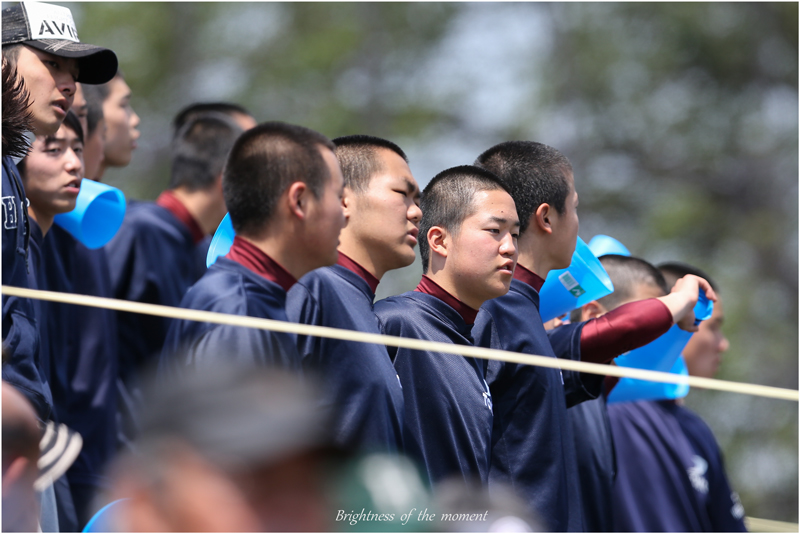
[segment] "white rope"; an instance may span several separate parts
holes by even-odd
[[[799,532],[800,527],[797,523],[793,523],[771,520],[749,517],[745,517],[745,524],[749,532]]]
[[[530,355],[499,350],[406,338],[259,318],[188,309],[67,293],[36,290],[2,285],[0,289],[4,295],[36,299],[172,318],[282,332],[399,347],[423,351],[432,351],[530,365],[595,374],[630,378],[676,384],[687,384],[691,387],[710,389],[800,402],[800,392],[790,389],[689,376],[601,364],[568,360],[537,355]]]

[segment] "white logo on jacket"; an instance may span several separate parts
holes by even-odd
[[[694,455],[692,458],[694,466],[688,468],[687,471],[689,478],[695,490],[703,494],[708,493],[708,482],[705,477],[708,467],[707,461],[700,456]]]
[[[15,198],[14,196],[7,196],[2,198],[3,224],[5,229],[16,229],[18,224],[17,212]]]

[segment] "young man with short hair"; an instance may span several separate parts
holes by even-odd
[[[423,215],[420,227],[420,252],[423,268],[423,277],[416,290],[382,300],[374,306],[384,334],[470,346],[476,345],[470,330],[482,303],[507,293],[516,263],[519,222],[513,200],[498,178],[488,171],[472,166],[461,166],[446,170],[434,177],[423,192],[421,204]],[[483,484],[488,483],[493,413],[491,395],[485,379],[486,360],[449,354],[389,347],[389,351],[403,386],[405,409],[404,439],[406,452],[421,463],[431,482],[435,483],[452,476],[467,480],[475,478]]]
[[[131,90],[120,70],[110,81],[98,87],[103,97],[103,102],[102,106],[106,129],[104,141],[104,156],[96,175],[86,176],[92,180],[101,181],[108,167],[125,167],[130,163],[133,152],[137,147],[137,140],[140,135],[138,128],[140,119],[131,106]]]
[[[557,357],[603,361],[610,355],[614,357],[645,345],[663,334],[676,322],[683,328],[693,328],[693,310],[700,288],[709,289],[707,282],[688,275],[669,292],[661,274],[654,266],[639,258],[607,254],[599,259],[615,288],[611,294],[586,304],[572,313],[571,322],[547,332]],[[619,380],[615,377],[605,377],[598,398],[569,407],[567,411],[574,437],[580,484],[584,522],[587,531],[607,532],[613,530],[612,488],[616,472],[616,461],[605,399]],[[574,356],[569,353],[577,348],[581,352]],[[595,375],[593,381],[602,380],[601,375]]]
[[[380,326],[372,308],[376,289],[385,272],[407,266],[413,262],[422,212],[419,207],[419,188],[409,168],[405,153],[391,141],[364,135],[353,135],[333,139],[345,182],[343,206],[346,223],[341,233],[337,265],[314,270],[299,280],[287,294],[287,317],[297,322],[380,334]],[[333,413],[334,436],[337,444],[347,449],[402,451],[403,394],[399,379],[384,346],[308,336],[298,336],[298,345],[305,373],[317,376],[326,392],[323,408]]]
[[[302,276],[313,270],[336,262],[340,231],[344,224],[342,201],[344,181],[331,141],[321,134],[304,127],[269,121],[242,134],[233,146],[224,171],[223,190],[236,236],[228,254],[218,259],[184,297],[181,306],[186,308],[287,321],[285,309],[286,293]],[[219,363],[271,366],[300,369],[295,336],[258,329],[176,320],[170,327],[159,369],[165,379],[191,368]]]
[[[172,143],[170,188],[161,194],[155,202],[130,202],[122,225],[117,234],[106,246],[115,298],[177,307],[190,286],[199,279],[195,258],[195,249],[205,236],[214,231],[225,214],[225,206],[222,194],[222,173],[228,153],[243,130],[225,114],[199,116],[184,126]],[[171,321],[165,318],[129,313],[119,313],[120,359],[121,379],[126,386],[135,382],[134,376],[160,354]]]
[[[497,335],[503,349],[515,352],[583,360],[598,363],[611,361],[619,352],[602,350],[610,339],[618,341],[620,330],[613,325],[594,324],[599,327],[591,349],[584,350],[583,332],[570,338],[570,345],[563,351],[555,352],[539,315],[539,291],[549,271],[569,267],[574,250],[579,226],[577,212],[578,196],[575,190],[572,166],[567,158],[553,147],[529,141],[511,141],[498,144],[479,156],[477,163],[498,175],[510,190],[522,221],[519,262],[508,294],[484,304],[472,334],[478,339]],[[492,361],[489,365],[488,378],[495,404],[495,422],[493,433],[491,481],[509,484],[542,516],[549,529],[560,531],[584,530],[574,439],[566,412],[567,407],[598,396],[603,377],[578,373],[562,373],[557,369]],[[684,301],[674,310],[663,303],[652,303],[655,320],[647,322],[649,331],[634,323],[634,330],[646,331],[650,341],[670,328],[673,317],[689,305]],[[625,341],[634,341],[642,338],[631,336]]]
[[[618,471],[612,494],[614,509],[614,526],[616,531],[713,531],[728,532],[745,531],[744,510],[738,496],[731,488],[725,470],[722,454],[710,428],[701,418],[683,406],[683,400],[672,400],[628,402],[611,404],[608,411],[617,457]],[[702,322],[684,349],[683,354],[690,375],[713,378],[722,353],[728,349],[728,343],[720,329],[724,317],[721,304],[717,298],[711,319]],[[701,277],[716,285],[705,273],[695,267],[675,262],[659,266],[668,283],[693,275]]]

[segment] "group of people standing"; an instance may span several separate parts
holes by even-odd
[[[684,351],[690,373],[713,375],[727,343],[719,331],[723,317],[718,295],[704,272],[675,262],[658,269],[640,258],[610,255],[601,258],[616,291],[575,311],[566,323],[547,329],[539,313],[539,292],[549,271],[569,266],[578,237],[578,200],[572,166],[560,151],[536,141],[503,141],[480,154],[473,163],[443,170],[421,192],[403,149],[387,139],[359,134],[331,138],[305,127],[276,121],[258,123],[244,107],[228,103],[203,103],[186,106],[173,120],[170,183],[155,202],[130,201],[120,232],[103,248],[91,251],[53,222],[55,215],[73,210],[82,179],[100,180],[107,168],[128,165],[139,134],[129,92],[112,51],[55,36],[51,28],[75,27],[68,9],[20,4],[3,10],[3,284],[97,296],[605,364],[656,339],[675,324],[696,334],[697,343]],[[115,485],[108,468],[123,481],[156,465],[166,481],[170,467],[189,462],[186,453],[164,463],[165,440],[154,446],[153,434],[188,440],[213,471],[237,472],[224,480],[243,498],[237,525],[245,529],[316,529],[315,514],[295,507],[310,473],[291,463],[294,479],[277,470],[321,443],[344,452],[403,454],[416,461],[430,487],[454,479],[494,492],[512,492],[535,524],[553,531],[668,530],[744,530],[743,509],[728,484],[717,444],[704,422],[674,401],[605,404],[617,381],[598,375],[395,347],[3,296],[3,481],[21,488],[37,474],[38,448],[19,446],[7,459],[6,444],[31,442],[32,428],[59,428],[68,439],[82,439],[82,448],[66,474],[38,491],[38,526],[13,513],[14,503],[27,502],[21,490],[3,501],[4,529],[78,530],[112,496],[129,498],[126,529],[180,530],[201,523],[179,522],[181,507],[164,511],[161,492],[145,505],[134,484]],[[255,374],[266,370],[319,387],[311,416],[292,407],[306,402],[277,381],[270,386],[283,395],[292,424],[241,379],[247,405],[197,403],[184,410],[162,404],[196,375],[235,388],[230,368]],[[375,292],[385,273],[411,265],[419,248],[423,276],[414,290],[375,302]],[[236,234],[229,252],[205,268],[210,238],[227,212]],[[265,452],[230,445],[259,428],[259,412],[275,425],[263,433]],[[713,319],[696,327],[693,309],[701,290],[716,304]],[[243,477],[237,459],[258,457],[258,470],[274,478]],[[219,492],[195,489],[211,507]],[[7,441],[6,429],[12,422],[23,430]],[[312,426],[325,440],[310,440]],[[6,405],[19,409],[6,418]]]

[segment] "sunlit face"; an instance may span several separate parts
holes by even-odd
[[[51,218],[56,214],[68,212],[74,209],[80,186],[83,164],[82,160],[83,146],[76,132],[63,124],[53,136],[37,136],[28,155],[25,159],[23,180],[26,194],[36,215]]]
[[[308,220],[308,237],[310,246],[306,252],[313,260],[312,269],[336,263],[338,257],[339,235],[345,221],[342,205],[342,200],[344,185],[344,179],[337,159],[333,152],[327,148],[321,148],[320,152],[328,168],[330,178],[325,185],[322,195],[317,199],[313,195],[309,195]]]
[[[100,170],[104,159],[104,141],[106,128],[104,119],[100,119],[91,135],[86,138],[84,148],[84,177],[94,180],[98,179]]]
[[[711,318],[700,323],[698,331],[694,333],[683,351],[684,358],[690,375],[708,378],[714,377],[720,365],[722,353],[728,350],[729,342],[722,332],[721,328],[724,322],[724,312],[721,300],[714,303],[713,312]]]
[[[420,193],[417,183],[404,159],[392,150],[386,149],[378,149],[378,154],[383,168],[370,179],[367,190],[363,192],[354,192],[348,188],[345,193],[348,217],[346,232],[355,238],[381,275],[390,270],[401,268],[411,264],[415,257],[414,248],[417,244],[419,227],[422,213],[419,207]]]
[[[58,130],[72,105],[76,89],[76,80],[79,72],[77,61],[73,59],[59,57],[24,45],[20,47],[16,65],[18,74],[24,82],[25,87],[29,94],[29,110],[32,115],[32,128],[36,135],[52,135]]]
[[[119,75],[109,81],[109,94],[103,103],[103,113],[107,129],[104,153],[106,166],[123,167],[129,164],[133,153],[137,146],[136,141],[141,133],[137,130],[140,120],[138,116],[133,110],[130,103],[131,91],[127,83]]]
[[[576,244],[579,227],[579,220],[577,212],[578,202],[578,195],[574,186],[573,172],[569,171],[566,176],[569,186],[569,190],[565,202],[564,214],[560,214],[553,208],[550,213],[550,221],[553,231],[551,253],[554,263],[551,269],[559,269],[566,268],[570,265]]]
[[[458,232],[447,236],[449,241],[445,265],[462,301],[476,310],[486,301],[503,295],[508,292],[518,257],[517,239],[519,234],[519,221],[513,199],[507,192],[500,190],[491,190],[478,192],[473,199],[474,213],[464,220]]]

